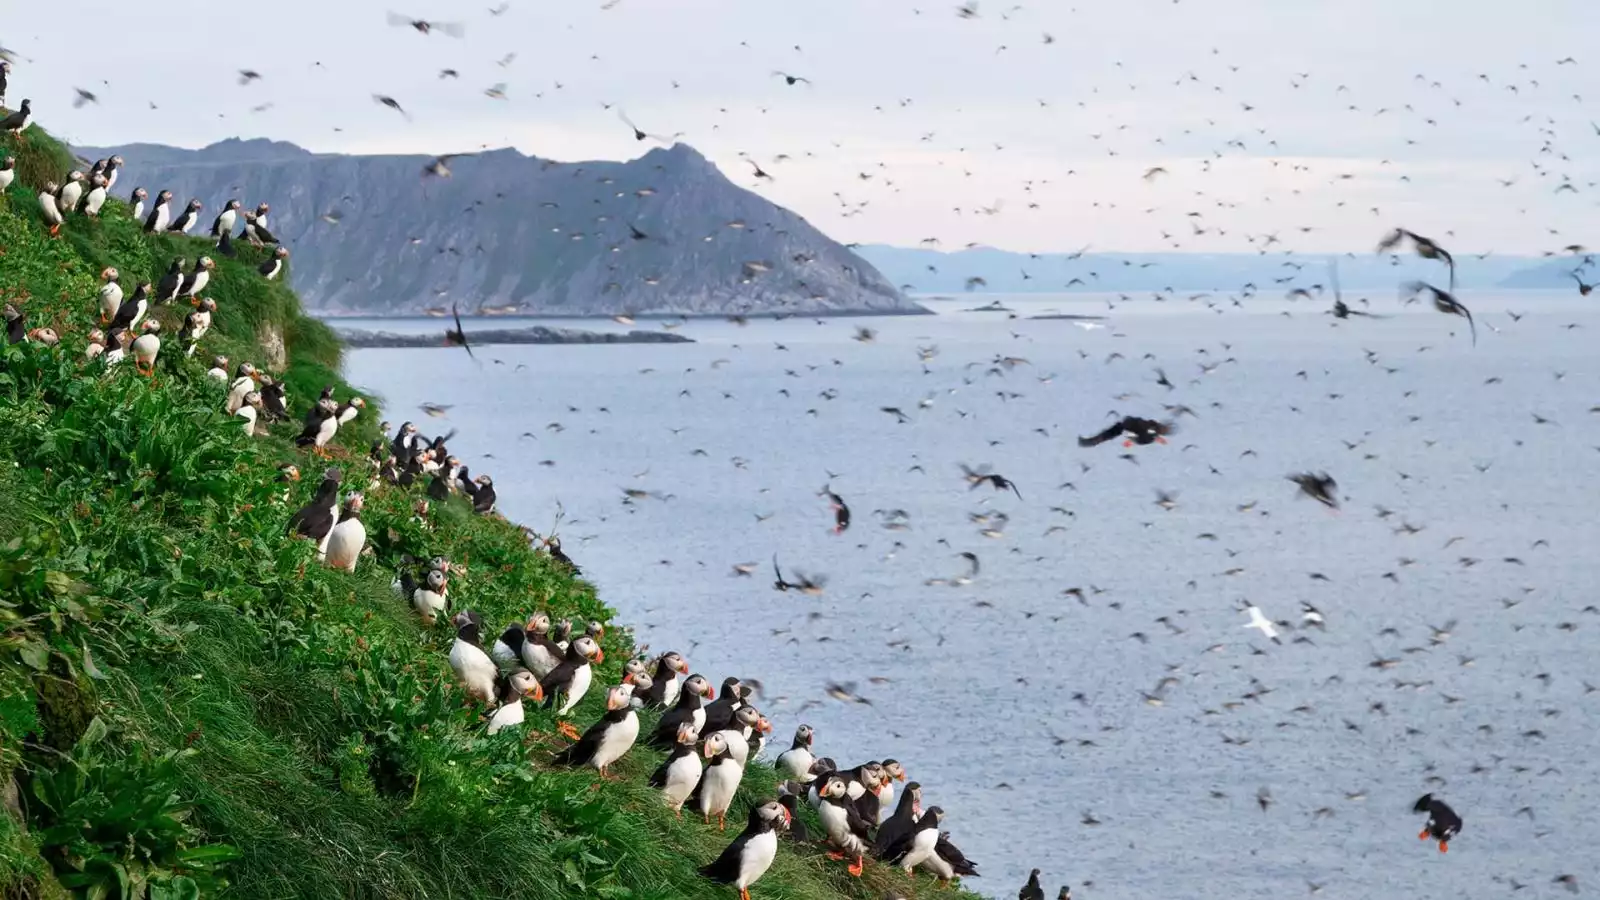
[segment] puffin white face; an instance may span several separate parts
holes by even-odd
[[[674,651],[668,651],[662,658],[668,669],[679,674],[688,674],[689,669],[686,660],[678,653]]]
[[[289,254],[289,250],[285,247],[279,246],[275,252],[275,256],[280,259],[288,258]]]
[[[646,674],[645,662],[637,658],[631,658],[625,662],[624,669],[625,674],[624,683],[630,683],[638,676]]]
[[[200,262],[202,267],[208,270],[212,270],[216,267],[214,261],[209,257],[201,257]]]
[[[436,569],[430,571],[427,576],[426,583],[429,590],[435,593],[441,593],[446,589],[447,581],[445,573]]]
[[[219,355],[213,359],[213,368],[226,369],[229,363],[228,357]]]
[[[759,723],[761,716],[759,712],[752,707],[748,706],[742,706],[735,713],[734,717],[737,723],[742,727],[753,728]]]
[[[695,674],[686,679],[683,685],[683,692],[698,694],[704,697],[708,696],[711,690],[709,682],[701,675]]]
[[[56,346],[59,342],[59,337],[53,329],[46,327],[41,327],[32,330],[29,334],[31,339],[48,346]]]
[[[624,682],[631,685],[636,694],[646,692],[652,688],[654,684],[653,678],[646,672],[641,671],[635,674],[632,674],[624,678]]]
[[[586,635],[578,638],[573,643],[578,649],[579,653],[594,663],[602,663],[604,659],[603,651],[597,642]]]
[[[705,758],[710,759],[715,757],[727,751],[727,740],[721,732],[717,732],[712,734],[704,743],[703,752]]]
[[[758,808],[757,813],[758,817],[764,821],[774,823],[778,828],[786,829],[791,825],[792,817],[787,808],[777,801],[768,801]]]
[[[76,170],[74,170],[69,173],[69,181],[76,182],[82,181],[85,177],[83,172]]]
[[[347,496],[346,502],[346,506],[349,510],[359,512],[364,506],[364,498],[362,494],[358,492],[354,492]]]
[[[261,403],[261,397],[258,392],[252,391],[245,395],[244,401],[247,406],[254,407],[259,407]]]
[[[152,318],[147,318],[144,322],[143,327],[144,331],[153,334],[159,333],[161,326],[159,320]]]
[[[827,780],[821,792],[823,796],[831,798],[839,798],[845,796],[848,791],[845,781],[841,778],[837,776],[830,776]]]
[[[170,201],[172,197],[172,193],[167,190],[162,190],[158,196],[158,202],[162,203],[166,203]]]
[[[485,486],[492,486],[492,479],[487,475],[481,475],[474,479],[479,484]]]
[[[889,760],[884,762],[884,768],[885,772],[888,777],[898,781],[905,781],[906,775],[902,764],[894,760]]]
[[[292,481],[300,481],[300,472],[297,466],[290,464],[286,464],[280,468],[280,472],[285,479]]]
[[[692,722],[686,722],[679,725],[676,738],[676,742],[680,744],[691,745],[698,741],[699,734]]]
[[[98,329],[93,329],[88,335],[88,342],[93,343],[104,344],[106,338],[103,332]]]
[[[138,200],[141,201],[146,200],[148,195],[146,190],[142,188],[136,188],[132,195]]]
[[[513,689],[520,695],[539,702],[545,698],[538,680],[531,672],[526,669],[519,668],[510,675],[508,679]]]
[[[550,628],[550,619],[548,615],[543,613],[537,613],[529,618],[525,626],[525,630],[540,635],[547,634]]]
[[[113,267],[107,267],[102,271],[101,276],[102,280],[106,282],[116,281],[119,277],[119,273],[117,269]]]
[[[630,705],[634,690],[633,685],[624,683],[610,688],[607,693],[607,710],[612,711],[624,709]]]
[[[55,193],[59,187],[57,183],[53,181],[48,181],[45,186],[45,193]]]
[[[240,209],[242,205],[240,200],[234,199],[229,202],[228,207],[229,210],[236,210]]]
[[[803,724],[798,727],[796,734],[796,740],[808,748],[813,745],[814,736],[814,732],[811,726]]]
[[[355,397],[350,401],[351,405],[357,408],[365,408],[365,400],[360,397]]]

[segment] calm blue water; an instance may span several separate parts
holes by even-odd
[[[684,323],[691,346],[482,347],[478,365],[458,350],[366,350],[349,353],[346,375],[384,397],[390,420],[461,429],[451,446],[477,472],[493,473],[505,513],[543,532],[563,506],[565,547],[652,648],[685,651],[696,672],[759,678],[782,745],[802,720],[817,727],[817,749],[844,764],[898,757],[984,874],[972,887],[1010,898],[1034,865],[1089,898],[1289,898],[1323,884],[1322,897],[1507,897],[1513,880],[1553,897],[1558,873],[1600,884],[1594,731],[1599,724],[1599,647],[1600,522],[1594,514],[1600,445],[1600,315],[1574,295],[1464,297],[1479,320],[1476,348],[1460,320],[1375,297],[1371,308],[1394,317],[1336,322],[1313,305],[1255,302],[1248,311],[1142,299],[1108,311],[1102,297],[1001,297],[1019,312],[1109,312],[1105,329],[960,311],[992,297],[936,303],[940,317]],[[1157,414],[1179,402],[1195,410],[1168,446],[1078,448],[1073,437],[1102,428],[1110,411]],[[1463,813],[1467,827],[1445,857],[1419,841],[1410,803],[1430,789]],[[1298,620],[1302,600],[1325,612],[1327,632],[1288,631],[1278,646],[1243,628],[1243,598],[1275,619]],[[1298,497],[1286,474],[1323,468],[1339,480],[1341,512]],[[829,578],[820,598],[773,592],[770,562],[776,552],[785,568]],[[967,488],[958,464],[986,465],[1016,481],[1023,497]],[[845,497],[855,516],[849,532],[834,536],[823,485]],[[926,585],[964,572],[963,550],[978,554],[982,572],[966,586]],[[871,706],[828,699],[827,682],[851,682]],[[440,322],[344,321],[352,327],[441,330]],[[881,528],[878,509],[906,511],[908,530]],[[444,421],[415,412],[423,401],[452,405]],[[857,325],[878,330],[870,344],[851,339]],[[1156,506],[1157,490],[1176,493],[1175,509]],[[735,577],[734,563],[757,563],[754,578]],[[625,487],[656,495],[624,504]],[[938,346],[923,368],[916,348]],[[1154,383],[1160,366],[1176,389]]]

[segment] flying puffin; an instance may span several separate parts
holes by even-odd
[[[482,621],[478,613],[467,611],[455,617],[457,633],[449,654],[449,663],[456,677],[470,696],[486,703],[493,702],[495,695],[495,685],[499,672],[493,661],[483,649],[480,640]]]
[[[324,474],[323,479],[309,503],[298,511],[289,519],[286,534],[308,537],[316,542],[318,560],[324,558],[338,515],[338,493],[343,473],[337,468],[329,468]]]
[[[186,348],[186,355],[193,356],[199,341],[208,331],[212,321],[212,316],[216,309],[216,302],[209,297],[194,301],[196,309],[187,315],[180,333],[180,339],[184,341]]]
[[[767,871],[776,857],[778,837],[777,831],[788,827],[792,820],[790,811],[777,801],[769,801],[752,809],[745,830],[711,863],[701,868],[700,873],[714,882],[733,885],[739,892],[740,900],[750,900],[749,887],[756,883]]]
[[[308,412],[302,432],[295,439],[295,444],[300,447],[311,447],[314,453],[323,454],[326,445],[336,433],[338,426],[336,415],[337,407],[330,401],[318,401]]]
[[[106,349],[106,336],[100,329],[92,329],[88,335],[85,356],[85,360],[93,360],[103,355]]]
[[[1447,852],[1449,842],[1462,828],[1463,820],[1446,802],[1434,798],[1430,792],[1421,796],[1413,806],[1414,813],[1427,813],[1428,819],[1418,838],[1427,841],[1430,837],[1438,841],[1438,848],[1441,853]]]
[[[131,194],[129,202],[132,210],[132,218],[136,221],[140,221],[144,220],[145,214],[145,203],[148,195],[146,190],[142,187],[136,187]]]
[[[15,179],[16,174],[15,169],[15,158],[9,155],[0,157],[0,194],[9,188]]]
[[[160,332],[161,328],[159,320],[147,317],[143,324],[144,333],[133,340],[131,348],[134,356],[136,368],[140,374],[149,377],[154,377],[154,366],[161,347]]]
[[[49,233],[52,237],[59,235],[64,219],[57,197],[58,184],[51,180],[37,196],[37,201],[44,220],[50,226]]]
[[[209,234],[213,237],[220,237],[231,234],[233,227],[237,221],[238,212],[242,205],[238,199],[230,199],[214,220]]]
[[[104,174],[96,174],[90,177],[90,189],[85,193],[81,202],[81,210],[85,216],[98,217],[108,195],[108,187],[107,180]]]
[[[719,732],[710,735],[705,739],[702,752],[707,761],[700,780],[691,798],[695,808],[702,813],[703,822],[708,825],[711,816],[715,815],[719,821],[719,830],[725,830],[725,819],[743,776],[744,768],[733,756],[725,733]]]
[[[243,401],[246,394],[255,389],[260,380],[260,375],[254,366],[248,362],[241,362],[237,368],[229,389],[229,394],[225,404],[225,411],[232,415]]]
[[[282,271],[285,261],[289,255],[289,250],[285,247],[279,246],[269,258],[260,264],[257,271],[267,280],[274,280]]]
[[[174,233],[187,234],[198,222],[202,204],[198,199],[191,199],[183,212],[168,226],[167,231]]]
[[[555,764],[575,767],[587,765],[598,770],[603,777],[608,776],[608,768],[627,753],[637,739],[640,727],[638,716],[631,703],[634,688],[632,684],[625,683],[608,688],[606,695],[606,714],[588,728],[575,744],[556,754],[553,760]]]
[[[703,767],[696,747],[699,737],[692,724],[686,721],[678,727],[675,741],[671,752],[650,777],[648,785],[661,789],[665,802],[680,818],[682,808],[701,778]]]
[[[396,458],[409,459],[415,452],[421,439],[418,430],[414,424],[408,421],[401,425],[391,445],[391,452]]]
[[[848,798],[848,787],[843,776],[836,773],[827,776],[819,793],[818,815],[832,850],[829,855],[834,859],[855,858],[846,871],[852,876],[859,877],[863,870],[863,857],[867,847],[868,823],[860,817]]]
[[[207,370],[206,375],[220,382],[226,383],[229,379],[228,378],[227,368],[229,364],[228,358],[223,355],[216,355],[213,360],[211,368]]]
[[[60,186],[57,193],[57,206],[63,217],[69,213],[77,211],[79,203],[82,198],[84,190],[84,172],[75,170],[69,173],[67,181]]]
[[[1121,419],[1097,434],[1089,437],[1078,437],[1079,447],[1093,447],[1125,434],[1124,446],[1129,447],[1154,443],[1166,443],[1165,436],[1171,434],[1175,429],[1173,423],[1134,416],[1129,416]]]
[[[183,267],[187,261],[182,258],[175,258],[169,265],[167,272],[156,285],[155,294],[155,300],[157,304],[168,304],[177,298],[184,279]]]
[[[701,733],[705,721],[704,700],[712,696],[714,692],[708,680],[703,675],[695,674],[685,679],[675,705],[661,716],[655,731],[649,740],[651,745],[660,749],[667,749],[673,746],[679,726],[690,725],[697,735]]]
[[[689,672],[689,665],[682,655],[675,651],[668,651],[657,658],[652,678],[653,684],[646,697],[650,705],[660,708],[669,708],[675,705],[681,692],[681,685],[677,678],[679,674],[687,676]]]
[[[151,209],[144,223],[144,232],[149,233],[158,233],[166,231],[170,218],[170,204],[173,194],[168,190],[162,190],[157,196]]]
[[[346,498],[340,516],[330,535],[324,562],[330,567],[354,573],[360,555],[365,546],[366,530],[358,515],[364,506],[364,499],[360,492],[351,492]],[[256,402],[260,402],[257,395]]]
[[[543,698],[537,678],[525,669],[519,669],[500,676],[497,682],[497,695],[500,703],[489,720],[487,734],[493,735],[506,728],[522,725],[525,715],[523,705],[524,697],[540,703]]]
[[[193,269],[182,280],[178,290],[177,297],[194,297],[199,295],[208,284],[212,271],[215,267],[215,263],[210,257],[202,256],[197,259]]]
[[[31,103],[30,99],[24,99],[18,109],[0,121],[0,131],[6,132],[16,137],[19,141],[26,142],[23,133],[32,122]]]
[[[811,766],[815,759],[811,751],[815,733],[810,725],[801,724],[796,731],[790,748],[779,755],[773,765],[781,777],[791,778],[803,784],[810,783],[815,777],[810,773]]]
[[[929,868],[943,881],[950,878],[950,865],[938,856],[936,850],[939,840],[939,824],[943,817],[942,808],[935,806],[929,808],[918,820],[910,833],[901,837],[886,853],[884,861],[898,866],[908,874],[919,865]]]
[[[558,716],[565,716],[580,702],[592,682],[593,674],[591,663],[603,663],[604,652],[595,640],[587,636],[582,636],[571,642],[563,662],[541,680],[541,686],[546,695],[545,707],[555,707]],[[577,740],[576,730],[569,724],[562,721],[560,731]]]
[[[242,430],[247,437],[255,436],[259,410],[261,403],[261,398],[259,393],[255,391],[250,391],[234,415],[242,421]]]
[[[120,275],[117,269],[113,267],[107,267],[102,270],[100,277],[103,283],[98,292],[98,306],[100,314],[100,321],[102,325],[109,324],[116,316],[121,307],[124,296],[123,290],[119,282]]]

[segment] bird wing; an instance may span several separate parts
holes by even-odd
[[[475,357],[468,342],[460,320],[457,306],[454,302],[452,305],[452,312],[456,327],[455,333],[460,343],[470,356],[475,360]]]
[[[1079,447],[1092,447],[1110,441],[1124,431],[1121,421],[1115,423],[1096,435],[1089,437],[1078,437]]]

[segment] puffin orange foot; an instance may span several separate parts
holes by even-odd
[[[1130,440],[1124,440],[1122,445],[1126,448],[1130,448],[1133,446],[1133,442]]]
[[[1156,442],[1164,445],[1168,443],[1166,439],[1158,436],[1156,439]]]
[[[726,828],[725,814],[719,814],[719,832],[725,832]]]
[[[844,860],[845,856],[842,852],[834,851],[829,851],[827,854],[828,858],[834,860]]]
[[[563,735],[572,740],[577,740],[581,739],[581,735],[574,726],[567,722],[563,722],[558,723],[557,730]]]
[[[1441,841],[1439,844],[1439,853],[1446,853],[1448,850],[1448,841]]]
[[[58,237],[61,229],[61,225],[59,223],[52,226],[49,232],[51,237]]]
[[[847,872],[853,877],[860,877],[863,872],[863,859],[858,856],[853,864],[847,868]]]
[[[740,888],[740,896],[741,900],[751,900],[749,892],[747,888]]]
[[[1419,832],[1419,840],[1424,840],[1428,839],[1429,835],[1429,830],[1425,828]]]

